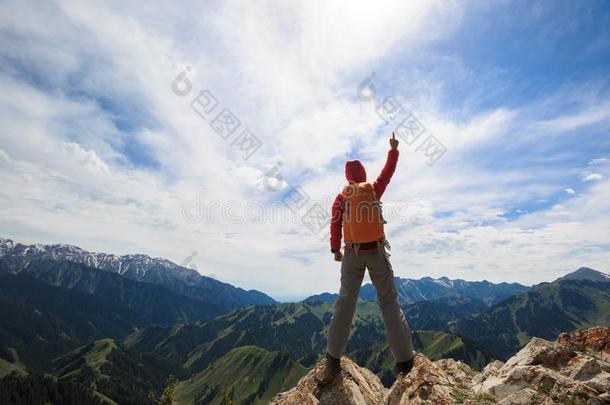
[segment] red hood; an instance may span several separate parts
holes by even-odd
[[[359,160],[346,161],[345,171],[346,179],[351,183],[360,183],[366,181],[366,172],[364,167]]]

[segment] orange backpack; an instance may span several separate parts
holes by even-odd
[[[343,217],[344,239],[346,243],[362,243],[376,241],[384,238],[384,221],[381,210],[380,202],[376,197],[372,183],[364,182],[350,184],[343,189],[342,193],[344,200],[344,210]]]

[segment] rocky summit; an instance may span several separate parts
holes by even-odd
[[[376,375],[345,357],[341,359],[342,372],[333,382],[325,386],[318,385],[315,378],[316,371],[324,365],[322,360],[289,391],[279,394],[270,403],[274,405],[325,405],[359,405],[464,404],[580,404],[593,405],[610,404],[610,327],[595,327],[590,329],[563,333],[553,342],[538,338],[531,339],[528,344],[506,362],[496,361],[489,364],[480,372],[475,372],[467,364],[450,359],[432,361],[421,353],[416,357],[413,369],[407,374],[400,374],[392,386],[386,390]]]
[[[344,405],[351,404],[382,404],[386,390],[377,376],[368,369],[360,367],[344,356],[341,360],[341,374],[331,384],[324,386],[319,385],[315,375],[324,366],[325,358],[320,361],[298,382],[297,386],[286,392],[278,394],[270,403],[276,405],[305,405],[328,404]]]

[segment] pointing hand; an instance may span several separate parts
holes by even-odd
[[[395,135],[393,131],[392,137],[389,142],[392,150],[397,150],[399,142],[395,137]]]

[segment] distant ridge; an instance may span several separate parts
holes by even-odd
[[[43,245],[44,244],[27,245],[0,238],[0,256],[6,263],[10,263],[9,272],[17,272],[35,260],[46,259],[79,263],[101,270],[118,274],[126,278],[137,281],[162,285],[175,293],[203,301],[221,301],[227,309],[233,309],[252,304],[270,304],[277,303],[274,299],[257,290],[245,290],[200,274],[196,271],[176,264],[168,260],[160,258],[152,258],[146,255],[136,254],[119,256],[112,254],[90,252],[75,246],[63,244]]]
[[[585,279],[572,279],[568,278],[549,283],[542,283],[533,287],[528,291],[503,301],[478,314],[472,314],[449,325],[452,333],[469,338],[486,348],[498,358],[508,358],[518,351],[531,337],[539,337],[547,339],[554,339],[562,332],[594,326],[610,326],[610,282]]]
[[[579,269],[573,272],[567,274],[554,281],[569,280],[588,280],[595,281],[610,282],[610,275],[587,267],[580,267]]]
[[[333,293],[324,292],[324,293],[313,295],[308,297],[301,301],[304,302],[333,302],[337,299],[338,295],[339,294]]]
[[[423,301],[428,301],[447,298],[466,299],[472,299],[483,302],[488,307],[520,293],[527,291],[529,287],[516,283],[494,283],[487,281],[468,281],[443,277],[436,279],[429,277],[417,279],[394,277],[400,304],[404,306]],[[337,299],[337,294],[325,292],[305,298],[302,302],[331,302]],[[361,286],[360,295],[361,299],[372,301],[376,301],[376,291],[372,283],[368,283]]]

